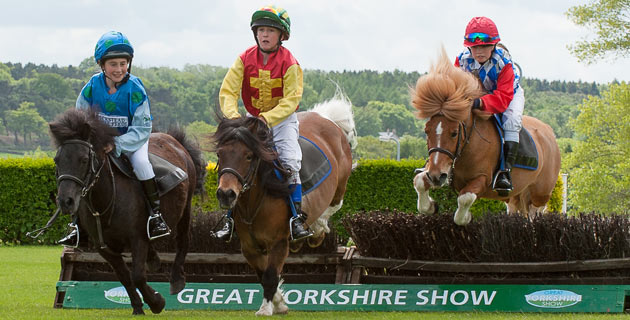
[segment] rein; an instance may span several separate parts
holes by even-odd
[[[57,177],[57,187],[63,180],[70,180],[78,184],[82,189],[80,198],[86,200],[85,203],[91,215],[95,218],[96,222],[99,245],[99,248],[106,251],[111,254],[120,255],[119,253],[115,253],[106,245],[104,241],[101,221],[101,217],[107,214],[108,211],[112,208],[115,201],[116,191],[115,180],[111,164],[107,155],[96,170],[96,163],[98,163],[92,144],[86,141],[77,139],[73,139],[64,142],[59,148],[60,149],[69,144],[79,144],[88,148],[89,152],[89,161],[90,165],[83,180],[71,174],[62,174]],[[108,164],[108,170],[110,175],[112,187],[112,196],[105,210],[101,212],[95,210],[92,201],[92,189],[99,179],[102,170],[106,161]]]

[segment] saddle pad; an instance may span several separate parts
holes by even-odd
[[[534,140],[528,130],[524,126],[519,133],[519,146],[516,160],[513,166],[519,168],[530,170],[536,170],[538,167],[538,155]],[[495,114],[494,117],[496,126],[502,143],[499,162],[503,164],[504,161],[503,144],[504,139],[503,132],[499,115]],[[502,164],[501,168],[503,168]]]
[[[299,173],[302,185],[303,194],[305,195],[313,190],[320,184],[330,175],[332,168],[329,160],[321,149],[313,142],[302,136],[300,136],[298,142],[302,151],[302,156],[301,169]]]
[[[161,196],[167,193],[184,180],[188,178],[187,173],[180,168],[172,164],[166,160],[154,154],[149,153],[149,160],[153,167],[154,172],[156,176],[155,178],[157,182],[159,195]],[[109,155],[110,161],[125,175],[133,179],[137,179],[129,160],[124,154],[117,158],[110,154]]]

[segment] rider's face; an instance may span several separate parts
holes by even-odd
[[[256,37],[257,37],[260,48],[265,51],[272,51],[276,49],[279,43],[282,34],[280,30],[273,27],[262,26],[257,28]]]
[[[123,80],[123,79],[127,73],[128,69],[128,62],[126,58],[113,58],[105,61],[103,65],[103,69],[105,73],[113,82],[117,83]]]
[[[491,45],[479,45],[470,47],[470,50],[473,57],[478,63],[483,64],[490,58],[494,49],[494,44],[489,44]]]

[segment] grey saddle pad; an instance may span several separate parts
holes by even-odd
[[[188,178],[188,176],[186,172],[180,168],[172,164],[166,160],[154,154],[149,153],[149,160],[153,167],[156,176],[155,178],[158,184],[158,191],[160,196],[164,195],[180,183]],[[109,153],[109,158],[122,173],[131,178],[137,179],[133,170],[130,162],[126,156],[122,155],[118,159]]]

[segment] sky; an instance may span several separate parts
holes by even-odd
[[[135,49],[134,66],[183,68],[187,63],[229,67],[240,53],[255,43],[249,25],[252,13],[262,6],[273,3],[286,9],[292,21],[291,38],[283,43],[298,60],[303,69],[331,71],[359,70],[426,72],[443,45],[453,58],[464,49],[462,42],[466,24],[473,16],[487,16],[497,24],[502,41],[523,70],[523,76],[541,79],[607,83],[616,79],[630,81],[630,59],[607,59],[591,65],[580,64],[566,47],[573,42],[594,36],[593,31],[575,25],[564,15],[571,6],[588,3],[588,0],[469,0],[465,1],[443,0],[353,0],[279,0],[275,2],[250,0],[179,0],[175,1],[147,0],[21,0],[0,0],[0,62],[70,65],[76,66],[84,59],[93,55],[94,46],[101,35],[110,30],[120,31],[127,35]]]

